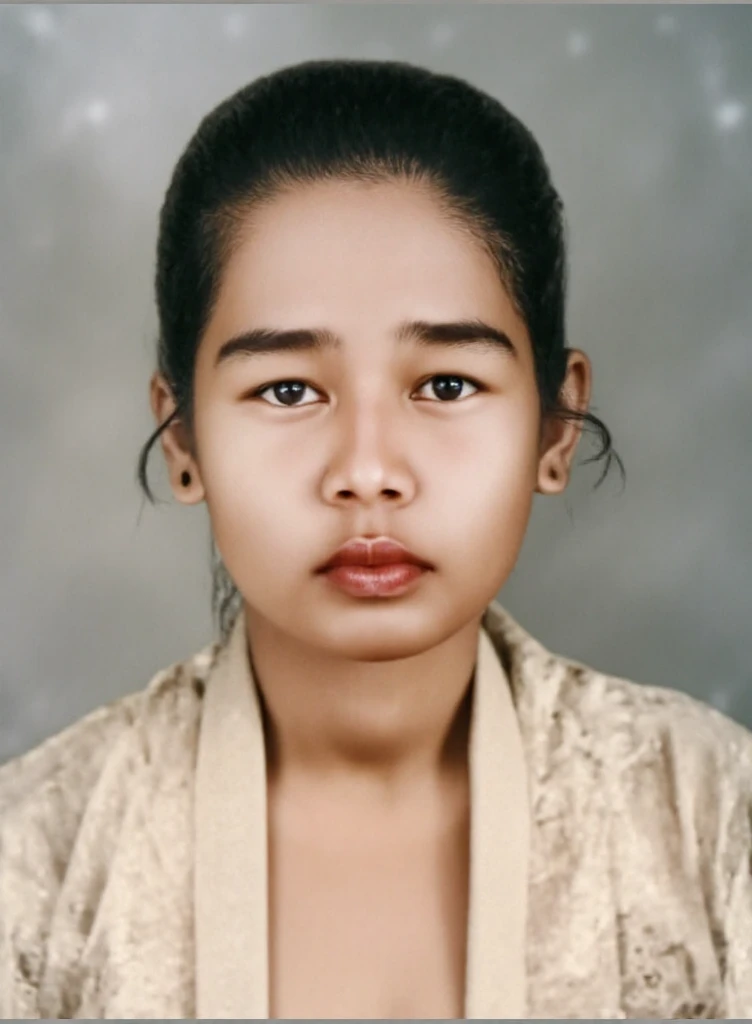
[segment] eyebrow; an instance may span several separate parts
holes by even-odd
[[[397,328],[395,335],[399,343],[412,343],[422,347],[485,348],[517,357],[518,353],[508,334],[476,318],[452,322],[438,323],[419,320],[403,322]],[[219,349],[215,358],[215,367],[235,356],[241,355],[245,357],[278,352],[306,352],[340,350],[344,344],[342,338],[330,330],[319,328],[304,328],[283,330],[261,327],[243,332],[224,342]]]

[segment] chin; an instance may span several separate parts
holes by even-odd
[[[446,640],[457,628],[435,609],[426,606],[418,607],[396,602],[381,602],[381,607],[363,606],[352,608],[352,615],[342,610],[328,609],[306,619],[304,641],[330,654],[357,661],[378,662],[403,659],[418,655]]]
[[[385,637],[382,641],[377,638],[363,639],[353,639],[334,645],[329,648],[331,652],[353,661],[375,663],[401,660],[418,655],[436,645],[431,642],[421,642],[417,639]]]

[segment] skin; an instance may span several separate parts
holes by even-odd
[[[218,301],[198,349],[195,372],[195,455],[178,421],[161,435],[173,494],[184,505],[206,501],[217,547],[244,601],[252,659],[266,714],[270,785],[284,788],[290,807],[314,801],[333,829],[332,846],[343,840],[342,801],[368,811],[356,815],[366,844],[395,814],[409,822],[416,808],[458,806],[446,793],[466,792],[467,709],[481,616],[511,574],[523,542],[535,493],[553,496],[565,490],[580,432],[578,424],[550,422],[539,440],[539,415],[530,339],[488,255],[470,235],[448,219],[430,191],[413,183],[356,184],[337,181],[297,187],[255,211],[224,271]],[[365,600],[346,596],[313,570],[352,536],[393,536],[435,566],[407,596]],[[214,366],[219,346],[239,332],[260,326],[278,328],[324,327],[342,337],[339,351],[238,356]],[[517,354],[489,347],[428,349],[395,340],[395,327],[404,320],[451,321],[477,317],[509,335]],[[592,383],[588,356],[574,349],[569,355],[564,389],[570,405],[586,411]],[[252,390],[279,380],[301,380],[310,385],[293,406],[282,405],[270,388],[263,397],[251,397]],[[176,408],[167,383],[156,373],[151,382],[151,407],[159,424]],[[458,375],[484,385],[480,392],[468,380],[457,399],[445,398],[430,385],[434,374]],[[189,487],[179,481],[184,469],[192,474]]]
[[[176,421],[161,436],[174,496],[184,505],[206,501],[217,548],[244,601],[249,648],[265,718],[268,787],[270,1015],[275,1018],[457,1018],[464,1017],[470,822],[468,744],[471,683],[482,615],[510,575],[522,545],[535,493],[559,494],[566,486],[580,431],[575,423],[540,424],[530,338],[484,249],[445,215],[434,195],[412,183],[370,185],[330,182],[286,192],[252,215],[223,274],[219,298],[198,349],[195,372],[195,436]],[[402,596],[363,599],[347,596],[314,571],[350,538],[382,535],[398,540],[435,567]],[[220,347],[241,332],[257,328],[325,328],[341,338],[339,349],[235,356],[215,365]],[[396,340],[402,321],[450,322],[477,318],[506,334],[514,346],[423,346]],[[571,352],[564,387],[570,405],[585,411],[590,396],[590,364],[583,352]],[[176,408],[168,387],[157,373],[151,384],[152,409],[159,424]],[[287,406],[271,388],[254,397],[257,388],[287,379],[309,385]],[[460,395],[436,386],[439,373],[460,377]]]

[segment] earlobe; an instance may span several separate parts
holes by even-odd
[[[537,485],[534,492],[546,495],[553,495],[561,493],[565,490],[568,483],[569,475],[568,470],[565,470],[550,462],[543,460],[539,468]]]
[[[160,435],[160,441],[169,475],[171,488],[176,499],[182,504],[196,504],[204,500],[204,491],[189,438],[183,422],[175,414],[177,406],[169,386],[158,372],[152,376],[150,387],[151,407],[158,425],[169,422]]]
[[[192,471],[185,469],[180,470],[176,467],[173,475],[171,471],[171,477],[176,477],[172,485],[173,492],[177,500],[182,504],[194,505],[204,500],[204,490],[198,473],[195,469]]]
[[[183,504],[191,505],[199,503],[204,500],[205,494],[200,473],[190,446],[186,443],[184,425],[178,420],[167,428],[162,436],[163,442],[163,449],[168,467],[172,491],[177,501]]]

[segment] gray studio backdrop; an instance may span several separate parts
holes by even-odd
[[[103,702],[144,686],[153,673],[212,640],[207,512],[171,503],[159,448],[152,454],[152,479],[164,505],[144,506],[134,478],[137,453],[153,427],[147,399],[156,326],[152,280],[157,214],[175,160],[202,116],[221,99],[254,77],[288,63],[319,57],[400,58],[465,76],[509,105],[538,135],[567,208],[572,240],[569,345],[586,349],[594,362],[594,409],[609,424],[628,473],[624,492],[616,471],[594,492],[599,468],[581,465],[566,496],[537,499],[522,556],[500,599],[527,629],[553,649],[632,680],[685,689],[752,726],[751,566],[752,316],[752,8],[744,6],[349,5],[4,6],[0,16],[0,761],[29,747]]]

